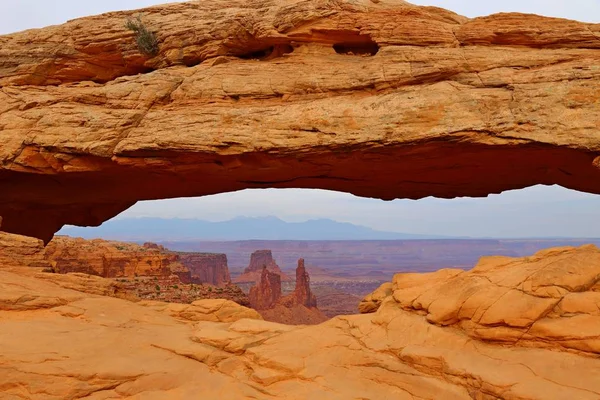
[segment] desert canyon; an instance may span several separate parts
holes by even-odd
[[[600,392],[600,248],[590,245],[549,248],[522,257],[488,256],[464,269],[445,268],[425,273],[399,273],[361,300],[355,315],[325,315],[303,258],[294,256],[295,275],[280,268],[269,250],[257,248],[242,274],[231,276],[226,254],[175,251],[156,243],[137,244],[53,236],[64,225],[97,226],[140,200],[206,195],[248,188],[323,188],[383,199],[436,197],[481,196],[537,184],[555,184],[600,195],[600,25],[510,12],[472,19],[435,7],[418,6],[398,0],[219,0],[211,2],[192,1],[78,19],[60,25],[0,36],[0,360],[0,399],[17,399],[419,399],[598,400]],[[125,22],[139,14],[158,40],[154,54],[144,53]],[[249,284],[247,294],[237,284]]]

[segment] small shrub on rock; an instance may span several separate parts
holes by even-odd
[[[159,51],[158,39],[157,39],[155,34],[146,27],[142,20],[140,14],[134,19],[128,19],[126,22],[125,27],[129,30],[133,31],[134,33],[138,49],[142,54],[149,56],[156,56]]]

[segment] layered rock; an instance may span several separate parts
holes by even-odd
[[[380,199],[436,197],[479,196],[539,184],[557,184],[576,190],[600,193],[600,140],[598,136],[600,84],[599,57],[600,25],[514,13],[469,19],[439,8],[415,6],[403,1],[258,0],[249,2],[188,2],[144,9],[144,23],[158,35],[159,53],[150,59],[137,50],[134,34],[125,28],[125,20],[138,12],[119,12],[75,20],[59,26],[0,36],[0,213],[5,231],[36,236],[47,241],[63,224],[98,225],[142,199],[200,196],[249,188],[286,187],[331,189]]]
[[[295,289],[292,295],[295,303],[300,304],[308,308],[317,307],[317,301],[315,295],[311,292],[310,283],[310,278],[304,264],[304,259],[298,259],[298,265],[296,271],[296,280]]]
[[[45,257],[44,246],[42,240],[0,232],[0,266],[27,265],[33,267],[50,268],[51,266]]]
[[[566,247],[541,251],[530,257],[514,258],[499,256],[482,258],[475,268],[469,271],[447,269],[427,274],[396,274],[391,287],[381,288],[365,300],[381,299],[384,291],[387,296],[378,302],[383,307],[390,304],[423,316],[430,324],[455,327],[474,339],[519,345],[569,350],[600,355],[600,250],[595,246],[589,245],[578,248]],[[368,312],[374,310],[362,308]]]
[[[328,319],[317,307],[316,297],[311,293],[309,275],[304,266],[304,260],[299,258],[296,273],[296,279],[295,290],[289,295],[282,297],[281,282],[281,276],[268,270],[266,266],[263,267],[259,284],[251,287],[249,296],[250,304],[253,308],[257,309],[266,320],[270,321],[296,325],[301,324],[318,324]]]
[[[91,240],[57,236],[48,245],[45,250],[45,256],[52,264],[57,273],[79,272],[109,278],[123,277],[146,276],[168,277],[174,272],[180,272],[183,278],[186,275],[177,255],[162,251],[156,248],[144,247],[130,243],[107,241],[99,239]]]
[[[548,400],[576,399],[593,400],[600,398],[600,351],[596,346],[600,316],[598,307],[600,251],[593,247],[553,249],[524,259],[486,258],[471,272],[443,271],[436,274],[402,274],[394,278],[393,294],[385,297],[376,313],[338,317],[316,326],[287,326],[261,320],[256,313],[228,302],[202,302],[189,305],[176,305],[157,302],[134,302],[78,291],[83,287],[101,287],[99,277],[89,277],[91,282],[69,288],[56,279],[70,276],[40,273],[30,268],[0,268],[0,341],[6,350],[0,354],[0,391],[8,398],[52,399],[153,397],[158,398],[272,399],[304,400],[308,397],[339,400],[355,398],[412,400],[417,399],[471,400],[475,399]],[[547,300],[558,303],[539,314],[539,303]],[[515,340],[515,332],[520,332],[521,340]]]
[[[264,310],[272,308],[279,302],[282,293],[281,288],[281,278],[279,274],[269,271],[266,266],[262,268],[261,278],[259,284],[250,288],[249,299],[251,307],[258,310]]]
[[[224,254],[198,253],[178,253],[180,263],[190,271],[192,280],[196,283],[207,283],[216,286],[225,286],[231,283],[231,279],[227,262],[227,256]]]
[[[273,258],[271,250],[257,250],[251,254],[250,261],[248,266],[241,275],[235,278],[233,282],[240,283],[244,283],[253,282],[259,285],[262,279],[263,271],[265,268],[269,271],[280,276],[282,281],[290,281],[291,279],[285,274],[284,274]]]
[[[358,311],[361,313],[371,313],[377,311],[383,301],[392,294],[393,284],[389,282],[383,284],[376,290],[361,300],[358,306]]]

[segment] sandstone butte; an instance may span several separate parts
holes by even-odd
[[[471,271],[447,270],[426,274],[397,274],[373,313],[338,317],[314,326],[293,326],[264,321],[257,312],[224,300],[202,300],[188,305],[123,299],[114,281],[90,275],[41,273],[39,268],[1,265],[0,277],[0,397],[10,399],[197,399],[308,399],[421,399],[598,400],[600,389],[600,250],[592,245],[579,248],[550,249],[525,258],[486,257]]]
[[[225,254],[202,253],[185,253],[179,252],[178,255],[180,263],[189,270],[192,277],[195,281],[211,284],[217,286],[225,286],[231,283],[231,279],[228,266],[227,257]]]
[[[291,281],[292,279],[282,272],[279,266],[274,259],[271,250],[258,250],[251,253],[250,261],[248,266],[241,275],[237,276],[233,281],[236,283],[252,283],[259,284],[265,273],[265,269],[274,274],[279,276],[279,286],[281,285],[280,281]]]
[[[252,308],[257,310],[265,320],[269,321],[295,325],[310,324],[317,324],[325,321],[329,318],[317,308],[317,303],[316,296],[311,292],[309,275],[304,266],[304,259],[299,259],[296,271],[296,278],[294,291],[288,295],[282,297],[281,276],[274,272],[269,271],[266,266],[263,267],[260,280],[258,283],[250,288],[249,297],[249,301]]]
[[[416,6],[400,0],[224,0],[187,2],[143,9],[143,21],[159,40],[159,53],[150,59],[138,51],[133,34],[124,27],[125,20],[139,12],[116,12],[74,20],[62,25],[0,36],[0,211],[4,230],[49,240],[63,224],[98,225],[140,200],[205,195],[248,188],[324,188],[384,199],[404,198],[478,196],[539,184],[552,184],[600,194],[600,25],[509,12],[471,20],[441,8]]]

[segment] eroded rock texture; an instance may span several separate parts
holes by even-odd
[[[328,318],[317,307],[317,301],[315,295],[311,293],[310,284],[310,277],[304,266],[304,260],[299,258],[296,273],[296,280],[294,292],[282,297],[281,278],[279,274],[269,271],[266,266],[263,267],[260,282],[256,285],[250,288],[249,299],[251,306],[259,311],[265,320],[282,323],[295,325],[306,324],[317,324],[326,321]]]
[[[140,246],[136,244],[104,240],[100,239],[88,240],[63,236],[57,236],[46,246],[45,257],[52,265],[56,272],[60,273],[79,272],[109,278],[121,277],[152,276],[168,277],[176,272],[180,272],[185,281],[190,271],[181,264],[177,255],[166,251],[162,248],[149,246]]]
[[[301,305],[310,308],[318,307],[316,297],[312,292],[310,286],[310,278],[309,274],[306,270],[304,263],[304,259],[299,259],[296,271],[296,279],[294,292],[290,296],[290,303]]]
[[[224,254],[198,253],[178,253],[179,259],[182,265],[186,267],[190,271],[193,281],[199,283],[207,283],[216,286],[225,286],[231,283],[231,279],[227,262],[227,256]]]
[[[316,326],[289,326],[260,320],[260,316],[254,311],[224,300],[207,300],[188,305],[153,302],[132,302],[114,297],[114,283],[101,278],[39,273],[33,268],[0,267],[0,393],[9,398],[45,399],[108,398],[159,398],[272,399],[422,399],[595,400],[600,398],[599,300],[600,288],[600,249],[590,247],[552,249],[524,259],[486,258],[470,272],[445,270],[435,274],[399,274],[394,278],[392,294],[386,296],[376,313],[338,317]]]
[[[59,26],[0,36],[0,214],[4,219],[3,230],[49,239],[63,224],[97,225],[142,199],[205,195],[247,188],[284,187],[333,189],[383,199],[404,198],[478,196],[538,184],[558,184],[577,190],[600,193],[599,131],[600,125],[600,25],[512,13],[470,20],[440,8],[415,6],[402,1],[244,0],[236,1],[188,2],[144,9],[143,20],[159,39],[160,53],[150,60],[138,52],[133,35],[123,24],[134,12],[112,13],[75,20]]]
[[[258,310],[263,310],[272,308],[277,304],[281,297],[282,292],[281,289],[281,278],[279,274],[269,271],[266,266],[262,268],[261,278],[258,284],[250,288],[249,297],[250,303],[252,307]]]
[[[254,282],[256,284],[260,284],[260,283],[264,274],[265,267],[270,272],[279,276],[281,281],[289,281],[292,279],[282,272],[279,266],[274,259],[271,250],[258,250],[251,253],[250,261],[248,266],[241,275],[235,278],[233,282],[240,283]]]

